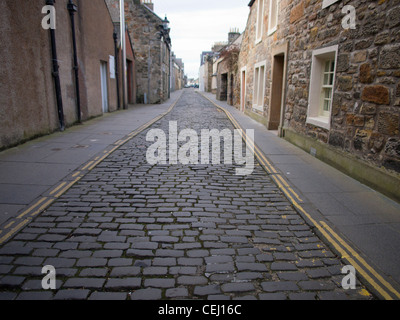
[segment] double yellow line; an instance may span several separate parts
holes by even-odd
[[[0,246],[11,238],[19,231],[32,221],[34,217],[35,217],[46,209],[88,173],[94,169],[97,165],[103,161],[116,150],[136,136],[164,117],[172,111],[182,96],[182,92],[181,94],[174,103],[170,106],[168,110],[129,134],[123,139],[119,140],[113,144],[111,150],[105,150],[102,156],[98,156],[94,159],[85,164],[78,170],[71,175],[74,180],[68,181],[63,181],[49,192],[47,196],[42,197],[36,202],[25,210],[15,218],[5,225],[3,229],[0,229],[0,235],[5,234],[0,237]]]
[[[370,288],[374,289],[383,299],[388,300],[400,299],[400,293],[372,267],[341,237],[324,221],[319,222],[312,218],[310,214],[299,204],[303,202],[297,194],[283,178],[282,176],[255,144],[246,134],[245,131],[232,115],[224,108],[220,106],[201,93],[201,95],[219,109],[223,111],[231,121],[235,128],[242,130],[242,136],[244,141],[250,145],[250,149],[253,149],[256,158],[297,210],[310,221],[310,222],[330,244],[342,258],[354,267],[359,275],[368,283]]]

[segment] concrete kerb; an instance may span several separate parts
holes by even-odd
[[[87,174],[114,152],[136,136],[163,118],[172,111],[182,96],[183,92],[181,92],[175,101],[172,102],[168,110],[128,134],[123,138],[110,145],[99,155],[95,156],[85,163],[78,167],[79,168],[57,183],[56,185],[36,199],[22,210],[18,212],[18,217],[7,220],[0,229],[0,245],[2,245],[11,239],[21,230],[25,227],[37,216],[44,212],[47,208]]]
[[[382,299],[389,300],[400,299],[400,285],[386,276],[382,276],[383,273],[376,266],[372,267],[370,262],[367,262],[365,257],[360,250],[353,245],[349,245],[351,242],[332,226],[319,211],[310,203],[299,203],[289,190],[295,187],[285,179],[280,181],[275,177],[278,175],[284,177],[278,170],[273,167],[265,154],[257,146],[254,141],[255,151],[255,156],[258,161],[295,209],[306,222],[331,250],[346,263],[355,267],[359,278],[364,285],[373,293]],[[236,128],[244,130],[230,112],[210,99],[199,91],[196,92],[225,113]],[[245,133],[242,139],[247,139]]]

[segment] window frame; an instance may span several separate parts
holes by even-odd
[[[331,126],[331,122],[332,108],[336,78],[338,50],[338,45],[328,47],[319,49],[313,51],[310,82],[308,110],[306,123],[314,125],[329,130]],[[328,72],[329,75],[333,74],[333,79],[332,83],[326,86],[324,84],[325,68],[327,60],[334,62],[334,69],[332,72]],[[322,100],[324,89],[331,89],[331,96],[329,104],[329,111],[323,111],[324,107],[323,103],[324,99]]]
[[[266,82],[266,61],[262,61],[254,65],[253,89],[253,109],[262,112],[264,111],[265,86]],[[261,104],[259,104],[260,100],[260,92],[262,92],[261,95]],[[262,83],[260,83],[261,77],[262,74]],[[263,72],[261,72],[261,71],[263,67]]]
[[[268,32],[268,36],[273,34],[273,33],[277,31],[278,24],[279,10],[279,0],[269,0],[269,11]],[[272,9],[274,1],[276,1],[275,4],[276,8],[275,15],[275,24],[276,25],[272,26],[271,25],[272,18],[271,20],[272,13]]]
[[[265,0],[258,0],[257,3],[257,12],[256,27],[255,42],[256,44],[261,42],[262,40],[264,24],[264,12]]]
[[[340,0],[323,0],[322,9],[324,9],[335,3],[339,1]]]

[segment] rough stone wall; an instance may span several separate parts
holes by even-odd
[[[290,51],[288,74],[288,90],[286,108],[285,126],[295,131],[352,154],[377,166],[400,172],[400,0],[359,1],[339,1],[327,8],[322,9],[322,0],[300,1],[293,10],[289,33]],[[309,93],[312,54],[313,50],[331,45],[339,45],[338,58],[331,119],[331,129],[327,130],[306,123]],[[342,28],[342,19],[346,16],[342,12],[343,5],[352,5],[356,10],[356,30]]]
[[[161,103],[168,98],[169,86],[169,50],[165,48],[165,44],[159,38],[158,34],[160,25],[163,21],[149,9],[137,1],[127,0],[125,3],[126,24],[132,40],[134,48],[136,60],[137,90],[138,102],[144,102],[144,97],[145,93],[149,104]]]

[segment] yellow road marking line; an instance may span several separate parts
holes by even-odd
[[[3,228],[6,229],[7,229],[11,227],[15,222],[16,221],[12,221]]]
[[[31,221],[31,219],[27,219],[20,223],[16,226],[10,231],[1,238],[0,239],[0,244],[4,243],[7,240],[14,235],[16,231],[17,231]]]
[[[24,217],[24,216],[28,214],[35,208],[48,199],[45,197],[41,199],[36,203],[30,207],[22,213],[16,218],[20,219]]]
[[[86,170],[88,167],[92,165],[94,161],[91,161],[87,163],[82,169],[82,171]]]
[[[52,191],[51,190],[50,195],[52,195],[58,191],[60,189],[67,183],[65,182],[62,183],[56,188]]]
[[[35,216],[41,212],[47,207],[54,201],[54,199],[50,199],[39,208],[35,211],[30,214],[32,217]]]
[[[326,229],[338,240],[341,245],[345,248],[356,258],[364,265],[366,266],[368,271],[372,274],[388,289],[399,298],[400,298],[400,293],[394,289],[392,285],[389,283],[368,264],[360,255],[355,252],[353,248],[348,245],[344,240],[340,238],[340,236],[335,233],[325,222],[321,221],[322,226]]]
[[[79,171],[75,172],[72,176],[72,177],[76,177],[76,176],[80,175],[81,171]]]
[[[74,184],[82,178],[79,177],[77,178],[73,181],[68,184],[61,190],[55,195],[55,198],[58,198],[74,185]]]

